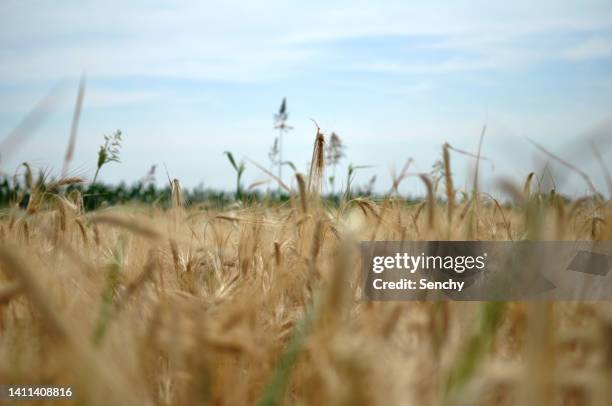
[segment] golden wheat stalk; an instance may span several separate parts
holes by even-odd
[[[450,164],[450,157],[448,143],[445,143],[443,147],[443,155],[444,171],[446,191],[447,201],[447,217],[449,225],[451,224],[453,215],[454,205],[454,191],[452,178],[452,174]]]
[[[295,174],[298,186],[300,200],[302,212],[303,214],[307,214],[308,210],[308,201],[307,190],[304,178],[302,174],[301,173],[297,173]]]
[[[435,225],[434,223],[435,219],[436,205],[435,198],[433,192],[433,186],[428,176],[421,173],[420,178],[426,186],[427,194],[427,205],[428,211],[427,223],[430,230],[433,230]]]
[[[317,126],[317,133],[315,139],[308,180],[308,184],[307,188],[311,193],[320,194],[321,190],[324,167],[324,147],[325,141],[324,136]]]

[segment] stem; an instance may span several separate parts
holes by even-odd
[[[278,175],[279,181],[282,181],[282,167],[283,163],[282,150],[282,141],[283,131],[282,127],[279,131],[279,156],[278,171]],[[279,184],[279,195],[280,193],[280,182]]]
[[[335,196],[335,187],[336,173],[336,169],[337,165],[336,162],[333,166],[332,179],[332,195]]]
[[[95,173],[92,183],[93,184],[95,184],[99,173],[100,168],[102,167],[100,166],[98,166]]]

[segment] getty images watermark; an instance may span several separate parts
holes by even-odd
[[[425,241],[388,241],[384,242],[361,242],[362,264],[362,294],[364,299],[385,301],[398,300],[612,300],[612,243],[600,241],[531,241],[509,242]]]

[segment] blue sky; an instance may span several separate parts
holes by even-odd
[[[591,150],[593,143],[607,162],[612,163],[612,4],[608,1],[520,1],[492,4],[486,1],[420,2],[253,2],[117,2],[44,2],[4,0],[0,5],[0,136],[6,136],[35,105],[59,83],[63,94],[44,124],[21,148],[2,158],[0,169],[11,174],[22,161],[60,173],[80,74],[87,71],[87,87],[72,172],[80,175],[93,176],[97,148],[103,136],[121,128],[124,134],[123,164],[105,167],[100,178],[106,182],[136,181],[155,163],[188,186],[233,187],[233,172],[222,153],[225,149],[268,166],[267,152],[273,141],[272,117],[283,97],[287,97],[291,123],[295,128],[286,138],[284,155],[303,169],[310,156],[315,131],[311,118],[316,120],[324,132],[336,131],[349,147],[341,173],[349,163],[375,166],[358,174],[357,183],[364,183],[376,173],[378,190],[389,187],[391,167],[401,167],[406,159],[415,158],[414,171],[429,171],[446,141],[458,148],[475,152],[482,125],[488,125],[482,152],[496,163],[483,165],[484,187],[494,190],[495,178],[524,178],[531,170],[541,171],[547,160],[524,139],[529,137],[587,171],[604,192],[604,179]],[[549,164],[557,185],[568,193],[581,193],[585,186],[572,174],[553,162]],[[463,156],[452,156],[457,186],[464,186],[471,177],[473,162]],[[257,168],[247,164],[246,185],[266,177]],[[415,178],[404,183],[403,193],[419,194],[424,190]],[[160,170],[157,177],[161,183],[166,176]]]

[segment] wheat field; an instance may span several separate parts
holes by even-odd
[[[77,404],[106,405],[281,404],[304,405],[608,405],[612,395],[612,304],[603,302],[528,303],[510,302],[371,302],[361,301],[358,241],[397,240],[608,240],[612,239],[612,209],[609,202],[598,196],[569,201],[553,193],[536,193],[531,174],[523,186],[505,185],[515,202],[506,205],[475,189],[459,200],[452,184],[448,148],[444,148],[446,200],[434,199],[431,180],[422,176],[430,196],[412,205],[390,193],[381,199],[344,199],[337,205],[326,202],[319,196],[317,182],[324,165],[321,152],[323,137],[317,136],[310,174],[296,177],[297,188],[288,202],[237,203],[220,211],[203,205],[183,206],[179,182],[175,182],[169,209],[148,205],[122,205],[85,212],[80,194],[35,190],[26,208],[13,207],[3,210],[0,225],[0,382],[8,384],[45,384],[72,386]]]

